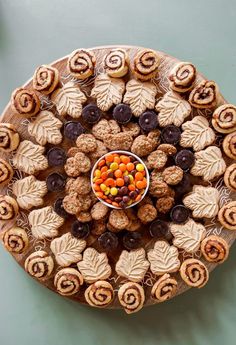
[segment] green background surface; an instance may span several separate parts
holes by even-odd
[[[165,51],[181,60],[192,61],[203,74],[217,81],[222,92],[228,101],[236,103],[235,87],[236,73],[236,0],[230,0],[190,0],[144,0],[83,0],[0,0],[0,109],[2,110],[8,101],[13,89],[21,85],[31,76],[38,65],[48,63],[65,55],[77,48],[111,44],[122,44],[139,45]],[[183,345],[236,344],[236,246],[232,248],[229,260],[212,273],[208,285],[200,290],[192,290],[164,304],[144,309],[139,313],[128,316],[122,311],[99,310],[82,306],[60,297],[44,288],[24,273],[5,250],[0,245],[0,345],[75,345],[138,344]]]

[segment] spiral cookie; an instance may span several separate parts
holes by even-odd
[[[26,117],[29,117],[34,115],[38,113],[40,109],[40,101],[37,95],[34,91],[32,91],[22,88],[17,88],[13,93],[11,99],[11,103],[12,107],[17,113],[22,115]]]
[[[94,74],[94,70],[96,62],[95,54],[91,51],[82,49],[72,52],[68,59],[68,64],[67,64],[69,72],[75,77],[78,79],[85,79],[89,77]]]
[[[233,191],[236,191],[236,163],[234,163],[228,167],[225,172],[224,177],[224,181],[226,186]]]
[[[182,264],[180,268],[180,273],[181,277],[187,285],[191,286],[192,287],[200,288],[204,286],[207,282],[209,278],[209,273],[207,268],[201,261],[196,259],[191,258],[186,260],[185,260]]]
[[[217,108],[214,112],[212,118],[212,124],[216,131],[222,133],[230,133],[236,130],[236,108],[234,105],[230,104],[224,104]]]
[[[152,288],[151,293],[152,298],[153,298],[160,302],[163,302],[169,299],[175,295],[177,290],[177,283],[176,279],[172,278],[171,277],[170,275],[166,273],[158,279]]]
[[[220,210],[218,214],[218,219],[219,221],[226,229],[231,230],[236,230],[236,201],[231,201],[223,206]]]
[[[104,61],[104,68],[107,74],[112,77],[122,77],[127,74],[128,70],[128,57],[126,51],[122,49],[113,49],[105,56]]]
[[[59,73],[57,69],[53,67],[46,65],[40,65],[36,70],[33,77],[33,88],[39,92],[40,92],[47,95],[54,91],[59,81]]]
[[[133,74],[139,79],[145,81],[150,79],[156,75],[160,60],[156,52],[147,49],[143,49],[136,54],[134,58],[133,64],[131,66]]]
[[[36,251],[29,255],[25,262],[25,270],[32,276],[40,280],[42,280],[46,279],[50,276],[52,272],[54,267],[54,263],[52,258],[47,252],[43,251]]]
[[[172,90],[182,93],[189,91],[193,86],[193,84],[196,78],[196,69],[194,65],[188,62],[179,62],[181,63],[177,63],[171,71],[169,77],[170,86]]]
[[[125,310],[128,314],[136,312],[140,310],[143,306],[145,300],[145,296],[143,287],[137,283],[129,282],[127,282],[120,287],[118,291],[118,298],[120,303]]]
[[[0,150],[4,151],[5,152],[10,152],[14,150],[18,147],[20,140],[19,134],[16,132],[15,128],[12,124],[8,123],[0,123]]]
[[[223,145],[223,149],[225,153],[228,157],[233,159],[236,160],[236,131],[233,132],[229,134],[224,138]]]
[[[15,199],[7,195],[0,195],[0,221],[6,221],[15,218],[18,213],[19,207],[18,209],[18,205]]]
[[[196,108],[211,108],[215,106],[216,106],[219,93],[218,87],[216,83],[213,81],[204,80],[197,86],[192,90],[189,96],[189,101],[192,106]]]
[[[14,173],[12,168],[9,163],[4,160],[0,158],[0,186],[6,185],[12,178]]]
[[[229,252],[229,247],[226,241],[221,237],[213,235],[210,235],[203,240],[201,244],[201,251],[205,259],[210,262],[218,263],[222,263],[227,259]]]
[[[82,276],[76,269],[72,268],[64,268],[59,271],[55,276],[54,281],[54,285],[56,288],[59,294],[66,296],[74,295],[75,294],[79,291],[80,287],[83,283],[83,278]]]
[[[27,248],[29,244],[28,236],[25,230],[19,227],[14,227],[6,231],[3,235],[3,243],[7,250],[13,253],[20,254],[24,252]]]
[[[85,298],[88,304],[95,307],[105,307],[111,303],[114,297],[114,292],[113,288],[111,284],[105,281],[97,281],[88,287],[85,291]]]

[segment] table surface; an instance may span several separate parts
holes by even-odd
[[[38,65],[50,62],[80,47],[90,47],[98,45],[115,44],[139,45],[165,51],[181,60],[192,61],[202,73],[219,84],[222,93],[229,102],[236,103],[235,89],[236,71],[236,47],[235,42],[236,20],[236,4],[234,0],[178,0],[146,0],[141,6],[141,1],[133,0],[120,0],[116,2],[105,0],[60,0],[0,0],[0,113],[9,100],[12,90],[21,85],[31,76]],[[44,288],[24,273],[5,250],[0,245],[0,297],[0,344],[5,345],[71,345],[78,344],[83,345],[132,344],[185,345],[234,344],[236,312],[236,244],[232,248],[228,261],[214,271],[207,286],[200,290],[192,290],[166,303],[144,309],[137,314],[127,316],[123,311],[100,310],[82,306],[61,297]]]

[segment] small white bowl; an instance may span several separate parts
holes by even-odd
[[[138,201],[126,207],[125,208],[125,209],[130,208],[136,205],[143,200],[149,188],[150,181],[149,174],[148,170],[144,162],[136,155],[128,151],[119,150],[115,151],[112,151],[100,157],[94,165],[91,172],[91,178],[90,178],[92,189],[98,200],[100,201],[107,206],[114,209],[124,209],[120,207],[118,207],[108,203],[102,199],[98,197],[97,197],[96,193],[93,188],[93,176],[99,162],[105,157],[110,154],[116,153],[134,157],[136,161],[138,161],[144,166],[146,174],[147,185],[145,190],[143,194],[142,193],[142,198]]]

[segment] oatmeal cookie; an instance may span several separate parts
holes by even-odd
[[[164,214],[168,213],[173,206],[175,201],[173,197],[169,196],[164,196],[166,197],[161,197],[161,198],[157,200],[156,204],[156,208],[160,213]]]
[[[125,150],[129,151],[132,145],[133,141],[133,139],[129,132],[120,132],[122,133],[114,134],[110,134],[105,137],[104,138],[104,142],[107,148],[111,150]]]
[[[167,196],[169,193],[169,188],[166,182],[163,181],[159,179],[152,179],[151,178],[150,183],[149,191],[152,196],[160,198],[161,197]]]
[[[70,214],[77,214],[83,211],[87,211],[91,206],[92,201],[90,197],[90,195],[80,195],[75,192],[74,192],[65,196],[63,200],[63,207],[67,213],[68,212]]]
[[[129,223],[129,219],[125,212],[126,211],[121,210],[117,210],[115,209],[111,211],[109,218],[109,222],[111,226],[118,230],[122,230],[126,228],[127,227]]]
[[[175,146],[170,144],[160,144],[157,148],[157,150],[163,151],[163,152],[167,154],[165,155],[171,156],[175,155],[177,152],[177,150]]]
[[[66,174],[71,177],[78,177],[81,173],[80,169],[74,157],[69,157],[71,158],[68,158],[64,167]]]
[[[92,219],[96,220],[100,220],[104,218],[107,214],[109,210],[109,209],[106,205],[101,202],[96,202],[98,203],[94,204],[91,210],[91,213]]]
[[[92,127],[92,133],[96,139],[103,140],[105,139],[107,135],[112,134],[116,134],[120,132],[120,128],[118,124],[117,124],[115,120],[110,120],[102,119]]]
[[[159,145],[157,144],[159,143],[154,140],[148,139],[148,137],[144,135],[139,135],[139,136],[135,138],[131,147],[131,152],[135,154],[140,157],[146,156],[150,154],[151,152],[155,150],[155,148]]]
[[[81,152],[86,153],[92,152],[96,150],[97,146],[96,138],[91,134],[82,134],[77,138],[76,143],[77,147],[79,148]]]
[[[151,169],[159,169],[157,170],[164,168],[165,164],[166,165],[168,157],[167,156],[163,151],[159,150],[155,150],[148,155],[147,160],[148,164]]]
[[[162,174],[164,182],[165,182],[170,185],[175,185],[182,181],[183,175],[183,170],[177,166],[172,166],[165,169]]]
[[[70,147],[67,152],[67,156],[69,157],[73,157],[79,152],[81,152],[81,150],[77,147]]]
[[[108,151],[105,145],[102,141],[98,140],[96,140],[97,144],[97,147],[95,151],[91,152],[90,151],[89,157],[92,163],[95,163],[98,158],[99,160],[99,158],[107,153],[108,153]]]
[[[141,206],[138,210],[137,216],[141,221],[141,222],[145,224],[146,223],[152,222],[157,216],[157,212],[156,208],[153,205],[148,204]]]
[[[77,221],[78,220],[82,223],[86,223],[92,221],[92,217],[90,212],[88,211],[82,211],[76,214]]]
[[[100,220],[96,220],[98,221],[92,223],[92,226],[91,231],[92,235],[98,236],[105,232],[106,230],[106,223],[104,219]]]
[[[131,136],[135,138],[136,137],[138,136],[140,132],[140,128],[138,124],[133,122],[130,122],[124,125],[122,125],[122,131],[124,132],[128,132]]]
[[[75,162],[78,166],[81,173],[85,173],[89,171],[91,168],[91,163],[89,158],[84,153],[80,152],[76,154],[74,158]]]
[[[65,188],[67,193],[75,192],[82,195],[88,194],[91,190],[91,186],[89,178],[85,176],[80,176],[75,179],[68,179]]]

